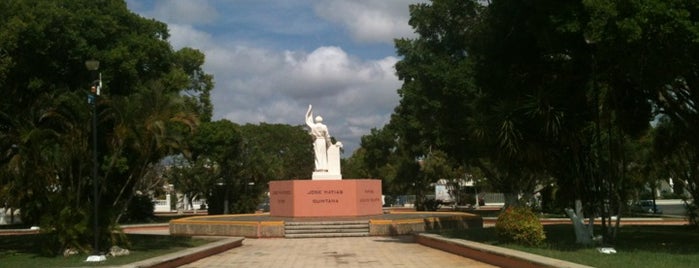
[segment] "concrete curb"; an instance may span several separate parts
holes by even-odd
[[[239,215],[223,215],[201,216],[182,218],[170,221],[169,230],[170,235],[195,236],[238,236],[252,238],[285,237],[285,223],[298,218],[282,217],[271,217],[267,214],[263,215],[253,214],[241,214]],[[394,212],[387,214],[368,216],[361,219],[369,221],[369,236],[387,236],[411,234],[415,232],[422,232],[430,230],[468,228],[483,228],[483,222],[481,217],[473,214],[461,212]],[[329,217],[318,221],[328,222],[341,221],[348,221],[347,217]],[[362,217],[352,217],[353,220]],[[305,219],[309,222],[312,218]]]
[[[136,224],[123,224],[119,226],[123,229],[134,229],[132,228],[141,229],[160,228],[165,227],[169,227],[169,222],[164,222],[166,223],[156,223]]]
[[[40,233],[40,230],[38,229],[3,229],[1,230],[0,231],[0,236],[5,235],[21,235],[36,234]]]
[[[558,267],[581,268],[588,268],[588,266],[528,253],[476,242],[459,239],[453,239],[447,238],[434,234],[421,233],[415,235],[415,241],[419,244],[455,254],[500,267]]]
[[[151,268],[161,268],[178,267],[221,252],[237,247],[241,246],[244,238],[238,237],[233,238],[226,238],[221,240],[197,247],[183,250],[160,256],[132,263],[118,267]]]

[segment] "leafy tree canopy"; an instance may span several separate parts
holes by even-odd
[[[46,244],[52,254],[68,246],[88,251],[92,233],[86,230],[92,221],[92,206],[96,201],[91,192],[93,181],[91,177],[92,155],[91,107],[87,102],[88,89],[97,75],[86,70],[84,62],[89,59],[99,60],[101,77],[104,86],[96,103],[98,163],[100,245],[104,248],[112,230],[136,193],[150,191],[144,179],[156,174],[153,169],[162,158],[186,150],[185,142],[201,118],[207,122],[212,114],[208,95],[213,86],[212,77],[201,70],[204,54],[188,47],[175,52],[168,42],[168,29],[164,23],[142,17],[129,11],[124,0],[91,0],[10,0],[0,2],[0,89],[4,96],[0,100],[0,199],[5,204],[20,208],[26,224],[40,225],[57,236],[56,242]]]

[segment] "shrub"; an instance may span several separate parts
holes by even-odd
[[[437,211],[442,204],[441,200],[438,200],[431,198],[424,200],[423,208],[422,209],[418,208],[417,210],[422,211]]]
[[[472,193],[462,193],[459,198],[458,204],[457,205],[463,206],[468,205],[472,206],[476,205],[476,201],[477,195]]]
[[[154,216],[154,204],[152,200],[149,196],[145,195],[135,195],[131,200],[128,205],[127,210],[125,216],[124,222],[147,222],[151,220]]]
[[[507,207],[499,216],[495,225],[495,230],[499,239],[505,242],[514,242],[520,244],[531,246],[536,246],[541,244],[546,238],[544,233],[543,226],[536,215],[529,207]]]

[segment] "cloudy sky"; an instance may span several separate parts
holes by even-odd
[[[143,16],[167,23],[171,34],[170,41],[174,48],[190,47],[198,49],[206,55],[205,71],[214,75],[216,85],[212,95],[215,120],[224,118],[240,124],[265,122],[298,125],[304,124],[304,116],[309,104],[313,105],[314,114],[322,116],[332,135],[345,144],[344,157],[348,157],[358,146],[360,137],[369,133],[371,128],[379,128],[388,122],[391,113],[398,103],[397,89],[402,85],[395,75],[394,65],[398,59],[393,44],[394,38],[415,36],[408,22],[409,17],[408,6],[419,0],[127,0],[129,9]]]

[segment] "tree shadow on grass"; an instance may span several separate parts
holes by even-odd
[[[135,234],[128,234],[127,237],[130,242],[130,246],[120,246],[133,251],[142,251],[166,249],[184,247],[190,247],[192,237],[157,235]],[[47,241],[51,240],[48,234],[30,234],[28,235],[12,235],[0,236],[0,255],[11,253],[23,253],[41,255],[46,255],[44,250],[42,250]]]
[[[622,226],[618,234],[616,243],[612,246],[618,251],[630,252],[637,251],[643,251],[658,252],[674,254],[696,254],[699,250],[699,233],[696,228],[688,226],[664,225],[632,225],[630,226]],[[575,234],[572,224],[554,224],[543,226],[547,237],[546,242],[540,247],[552,250],[565,251],[575,251],[590,248],[575,243]],[[498,239],[496,234],[494,228],[485,228],[481,229],[451,230],[439,232],[444,236],[458,238],[494,245],[503,245]],[[599,227],[597,227],[594,234],[600,234]]]
[[[6,235],[0,236],[0,257],[7,254],[20,253],[25,253],[41,255],[44,242],[48,240],[48,236],[43,234],[30,234],[26,235]]]
[[[177,236],[159,235],[135,234],[129,234],[128,237],[131,244],[130,250],[143,251],[151,250],[156,249],[166,249],[178,247],[189,247],[191,243],[192,237]]]
[[[648,226],[624,226],[618,236],[617,242],[615,246],[617,249],[629,251],[639,251],[662,252],[673,254],[696,254],[699,250],[699,233],[695,227],[688,226],[654,225]]]
[[[87,254],[83,253],[67,257],[60,255],[47,255],[45,250],[42,250],[44,244],[51,239],[45,234],[33,234],[31,235],[22,235],[0,236],[0,267],[57,267],[90,266],[121,265],[168,253],[186,248],[190,248],[211,242],[212,240],[187,237],[160,235],[126,234],[131,243],[129,246],[123,245],[119,245],[120,247],[130,249],[131,255],[113,258],[109,256],[106,262],[96,263],[84,263]],[[102,251],[108,251],[110,247],[106,247]]]
[[[549,257],[597,267],[695,267],[699,260],[699,233],[696,228],[684,226],[647,225],[629,226],[622,226],[618,234],[616,243],[612,245],[618,253],[614,254],[603,254],[598,252],[595,246],[583,246],[575,243],[575,234],[572,225],[568,224],[544,225],[547,238],[545,243],[538,247],[530,247],[519,245],[498,242],[494,228],[488,228],[440,232],[444,236],[464,239],[522,251]],[[600,230],[595,230],[597,235]]]

